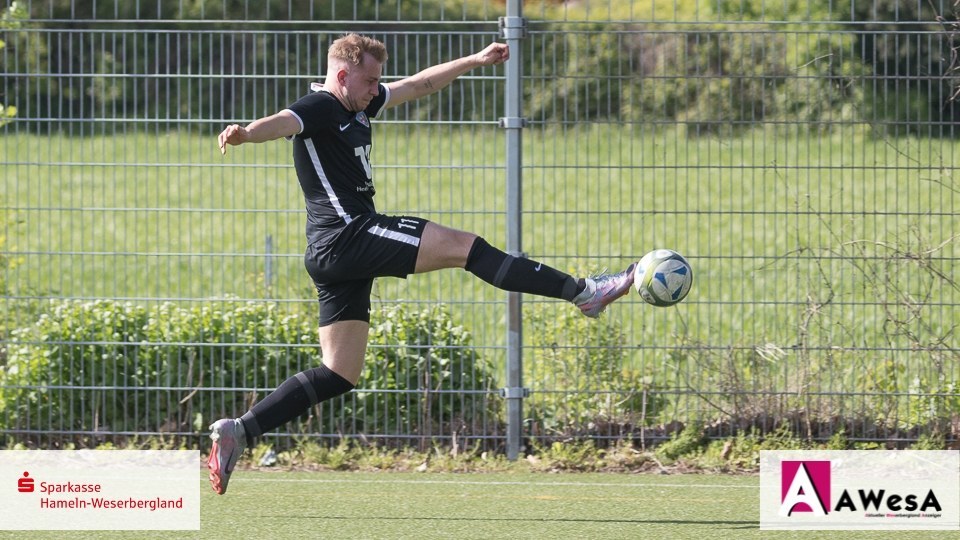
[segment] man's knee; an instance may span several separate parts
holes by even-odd
[[[428,223],[422,238],[417,260],[417,272],[431,271],[443,268],[464,268],[471,248],[478,237],[475,234],[445,227],[432,223]]]
[[[351,321],[340,321],[319,328],[319,335],[323,362],[329,369],[353,384],[356,384],[362,371],[369,332],[369,323],[364,321],[349,320]]]

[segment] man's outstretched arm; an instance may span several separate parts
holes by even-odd
[[[392,107],[436,92],[447,86],[458,77],[478,67],[501,64],[509,59],[509,50],[507,45],[502,43],[492,43],[480,52],[441,64],[430,67],[414,75],[385,85],[390,91],[390,99],[386,107]]]
[[[297,134],[302,130],[298,119],[287,109],[276,114],[256,120],[245,127],[235,124],[226,127],[218,137],[218,141],[221,154],[225,154],[227,144],[238,145],[249,142],[259,143]]]

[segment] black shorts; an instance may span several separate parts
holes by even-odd
[[[414,272],[421,238],[427,220],[405,216],[389,216],[378,214],[368,214],[356,218],[340,230],[307,247],[304,258],[306,270],[313,280],[318,294],[319,308],[319,325],[324,326],[340,320],[357,320],[369,322],[373,278],[391,276],[404,278]]]

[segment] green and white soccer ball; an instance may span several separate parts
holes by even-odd
[[[644,301],[655,306],[666,307],[676,304],[685,298],[691,288],[693,280],[693,274],[692,269],[684,257],[672,250],[666,249],[656,249],[644,255],[636,266],[634,280],[634,286]]]

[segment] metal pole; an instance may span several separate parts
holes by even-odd
[[[507,245],[507,252],[518,257],[524,256],[522,250],[522,181],[521,177],[522,155],[522,129],[525,123],[522,114],[522,71],[521,54],[526,25],[522,15],[522,0],[507,0],[507,16],[500,19],[501,35],[510,49],[510,58],[505,64],[505,117],[500,119],[500,127],[506,129]],[[509,460],[516,460],[521,450],[523,419],[522,404],[527,393],[522,384],[522,299],[520,293],[509,292],[508,297],[507,362],[506,387],[500,393],[506,400],[507,422],[507,456]]]

